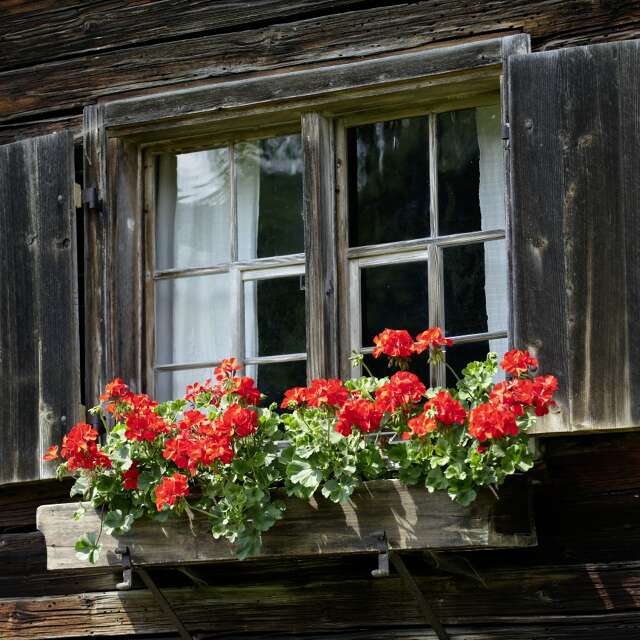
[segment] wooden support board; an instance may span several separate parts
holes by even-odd
[[[365,483],[345,505],[337,505],[323,499],[307,503],[294,499],[288,500],[285,517],[263,536],[262,557],[301,557],[319,554],[344,554],[374,552],[379,548],[379,535],[385,531],[391,549],[405,550],[426,549],[468,549],[524,547],[537,544],[529,506],[528,490],[525,478],[515,478],[502,488],[499,501],[487,489],[468,507],[457,505],[443,492],[429,494],[423,487],[408,487],[396,480],[382,480]],[[207,518],[195,520],[193,533],[184,519],[173,519],[163,524],[140,520],[129,533],[118,538],[102,533],[102,550],[96,566],[119,566],[120,560],[115,550],[119,544],[129,546],[134,564],[155,566],[226,561],[235,559],[234,546],[223,540],[217,542],[212,538]],[[93,566],[75,556],[74,544],[83,533],[100,529],[99,514],[90,509],[79,522],[71,518],[78,505],[68,504],[39,506],[37,514],[37,527],[46,537],[48,570],[89,568]]]

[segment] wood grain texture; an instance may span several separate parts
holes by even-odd
[[[32,66],[0,73],[0,121],[64,110],[77,110],[103,96],[194,81],[228,77],[233,74],[263,72],[271,69],[379,55],[457,39],[518,32],[530,32],[537,47],[580,44],[598,40],[629,38],[640,35],[640,11],[635,0],[596,3],[583,0],[536,0],[525,5],[506,0],[487,3],[476,0],[459,0],[452,4],[438,0],[350,10],[295,21],[252,28],[250,23],[233,31],[180,39],[180,33],[159,42],[127,44],[130,36],[124,24],[123,46],[114,50],[91,49],[91,35],[87,53],[56,61],[42,55]],[[183,2],[162,16],[166,24],[181,25]],[[12,43],[16,57],[29,51],[29,43],[23,48]],[[36,30],[42,21],[35,14],[29,17]],[[208,18],[213,16],[217,3],[210,3]]]
[[[0,290],[0,369],[4,383],[0,403],[3,425],[0,431],[0,484],[52,477],[56,464],[42,462],[42,457],[47,447],[59,441],[80,414],[80,385],[75,213],[73,192],[74,176],[73,137],[68,131],[23,141],[0,147],[0,262],[3,274]]]
[[[501,490],[501,500],[497,501],[487,489],[470,507],[463,507],[451,501],[445,493],[428,494],[423,488],[406,487],[396,480],[385,480],[366,483],[346,505],[336,505],[324,499],[308,504],[296,499],[288,499],[285,518],[264,536],[260,557],[305,556],[321,554],[362,553],[374,551],[378,548],[378,533],[386,531],[390,547],[401,549],[515,547],[535,544],[535,533],[532,529],[526,485],[518,478]],[[165,565],[234,560],[234,546],[224,541],[214,541],[210,534],[210,525],[206,519],[198,519],[194,525],[195,536],[189,529],[187,523],[177,519],[161,524],[139,521],[130,533],[117,539],[103,534],[103,550],[97,566],[115,566],[120,562],[114,551],[119,543],[129,546],[134,562],[143,565]],[[82,532],[100,529],[99,514],[91,510],[80,522],[72,519],[76,504],[45,505],[38,509],[37,526],[47,539],[47,565],[49,569],[80,568],[87,565],[75,556],[74,543]]]
[[[207,631],[226,637],[232,633],[252,631],[257,634],[344,631],[366,627],[370,638],[386,627],[411,629],[423,625],[420,613],[397,575],[375,580],[361,573],[332,583],[313,583],[295,586],[275,584],[214,585],[200,588],[163,589],[164,595],[190,632]],[[503,625],[507,626],[568,624],[579,625],[610,621],[637,623],[640,576],[639,563],[557,566],[547,566],[538,571],[529,569],[488,572],[484,585],[471,579],[465,580],[445,575],[417,577],[417,583],[423,594],[430,600],[439,619],[446,625]],[[103,636],[171,632],[171,627],[146,589],[126,592],[112,591],[40,598],[0,598],[0,636],[15,639],[85,637],[89,634]],[[572,611],[584,612],[570,617],[567,613]]]
[[[640,155],[640,40],[511,57],[510,70],[511,163],[513,200],[512,245],[514,284],[514,344],[528,347],[540,357],[541,371],[554,373],[560,381],[559,401],[561,412],[540,422],[534,433],[600,430],[640,427],[640,341],[636,338],[640,295],[637,237],[640,232]]]
[[[337,268],[335,238],[335,183],[333,122],[316,113],[309,113],[302,116],[302,132],[304,171],[304,200],[306,296],[307,357],[307,375],[309,380],[316,378],[332,378],[338,375],[338,352],[336,339],[338,322],[337,299]]]

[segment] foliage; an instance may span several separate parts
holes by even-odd
[[[119,379],[112,380],[91,413],[99,417],[105,432],[102,445],[98,444],[99,432],[89,424],[78,422],[64,438],[59,453],[56,445],[46,453],[45,460],[64,459],[57,470],[60,476],[70,472],[77,478],[70,493],[89,501],[102,515],[100,532],[86,532],[76,543],[77,556],[94,563],[99,553],[101,532],[118,536],[127,533],[140,517],[162,522],[171,517],[186,517],[190,524],[197,515],[210,519],[212,535],[235,543],[239,559],[259,552],[263,534],[284,516],[284,496],[307,500],[318,493],[333,502],[345,502],[362,481],[393,476],[410,485],[421,484],[429,491],[445,490],[452,499],[466,506],[474,500],[480,487],[489,486],[494,492],[507,476],[532,467],[526,432],[538,416],[548,413],[558,383],[553,376],[531,376],[538,363],[527,351],[510,351],[500,364],[512,378],[494,385],[498,367],[496,354],[490,353],[484,362],[468,363],[454,389],[428,388],[407,368],[412,355],[428,350],[431,363],[445,362],[444,348],[452,344],[437,327],[420,333],[414,341],[406,331],[387,329],[375,339],[374,357],[386,356],[400,370],[380,380],[370,375],[350,380],[316,379],[308,386],[287,390],[278,413],[276,404],[260,409],[262,396],[251,378],[238,375],[239,366],[233,357],[214,369],[215,379],[189,385],[184,398],[158,403],[144,394],[135,394]],[[80,519],[84,511],[82,504],[73,518]],[[362,364],[362,355],[355,354],[354,365]]]

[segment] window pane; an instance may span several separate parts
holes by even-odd
[[[229,273],[157,281],[155,290],[156,302],[156,364],[199,362],[220,360],[230,355],[231,349],[231,326],[234,321],[230,314],[230,298]]]
[[[475,333],[501,331],[507,329],[508,319],[507,260],[505,240],[443,249],[445,305],[445,325],[447,335],[461,335]]]
[[[428,117],[418,117],[374,123],[349,129],[347,133],[348,156],[349,222],[349,246],[360,246],[425,237],[429,235],[429,200]]]
[[[302,353],[306,351],[305,312],[305,292],[303,286],[303,276],[292,276],[280,278],[245,282],[245,336],[246,352],[249,357],[256,356],[281,355],[293,353]]]
[[[499,105],[442,113],[437,115],[439,235],[473,231],[505,228],[504,201],[504,181],[503,146],[501,138],[501,122]]]
[[[213,379],[213,368],[206,368],[204,369],[196,369],[173,371],[160,371],[156,373],[155,399],[161,402],[172,399],[183,397],[187,386],[192,384],[197,381],[203,382],[207,379]]]
[[[230,256],[229,158],[227,148],[219,148],[194,153],[160,156],[158,168],[157,201],[155,226],[156,242],[156,269],[199,267],[228,261]]]
[[[236,147],[238,226],[238,252],[241,260],[304,252],[304,236],[302,210],[302,188],[303,168],[301,136],[297,134],[239,144]]]
[[[382,355],[375,359],[370,353],[364,356],[364,362],[374,376],[380,378],[390,376],[400,370],[396,367],[388,367],[388,357]],[[429,387],[429,367],[427,357],[427,352],[412,357],[410,361],[409,371],[417,375],[424,384]],[[363,366],[362,375],[368,375],[367,371]]]
[[[446,349],[446,356],[447,362],[459,376],[462,376],[462,371],[470,361],[484,361],[488,352],[493,351],[498,354],[498,362],[500,362],[504,354],[508,348],[508,340],[505,338],[496,340],[475,342],[458,345],[454,345]],[[447,368],[446,379],[446,385],[449,387],[454,387],[456,383],[455,377]],[[500,368],[495,378],[496,382],[504,379],[504,373]]]
[[[373,346],[373,337],[386,328],[407,329],[413,336],[428,327],[428,307],[427,262],[420,262],[363,268],[361,275],[362,347]]]
[[[296,386],[306,386],[306,360],[292,362],[247,366],[247,375],[256,378],[256,384],[260,391],[268,397],[262,404],[267,407],[271,402],[276,402],[280,404],[287,389]]]

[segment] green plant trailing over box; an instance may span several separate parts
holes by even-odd
[[[259,552],[262,534],[284,515],[284,503],[274,497],[276,488],[283,487],[286,494],[306,501],[318,492],[333,502],[345,502],[362,480],[397,477],[405,484],[422,484],[429,493],[439,489],[464,506],[472,502],[483,485],[495,490],[509,475],[532,468],[526,433],[537,417],[548,413],[558,381],[551,375],[533,377],[538,362],[525,351],[511,350],[500,363],[510,378],[494,385],[498,367],[496,354],[490,352],[485,361],[468,363],[454,389],[428,388],[408,369],[412,355],[428,351],[430,362],[445,362],[445,348],[451,344],[438,328],[430,328],[413,339],[407,331],[386,329],[375,338],[374,357],[386,356],[395,374],[380,379],[370,375],[350,380],[316,379],[308,386],[288,390],[280,406],[258,407],[263,399],[253,379],[238,374],[240,368],[233,357],[214,370],[215,379],[190,385],[181,399],[158,403],[144,394],[133,393],[119,378],[109,383],[92,413],[100,417],[105,431],[104,444],[98,444],[99,433],[88,424],[78,422],[64,438],[60,448],[52,446],[45,456],[46,460],[64,459],[57,472],[77,477],[70,493],[90,501],[101,515],[101,531],[85,533],[75,545],[78,556],[94,562],[100,549],[100,533],[125,534],[140,517],[162,522],[171,517],[185,517],[191,522],[197,512],[210,518],[213,537],[236,542],[239,559]],[[354,354],[354,361],[362,364],[362,356]],[[82,506],[74,517],[82,517]]]

